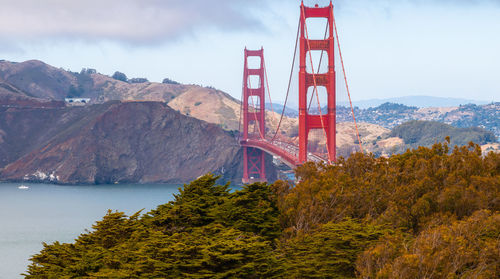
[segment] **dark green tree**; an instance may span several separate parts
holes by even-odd
[[[127,77],[124,73],[117,71],[112,75],[113,80],[114,79],[119,80],[125,82],[127,82]]]

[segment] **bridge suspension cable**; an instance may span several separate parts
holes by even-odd
[[[277,136],[280,129],[280,128],[286,107],[288,99],[292,81],[293,75],[293,71],[295,63],[297,51],[298,43],[300,28],[300,18],[299,20],[297,29],[296,40],[294,50],[294,54],[293,56],[291,70],[290,74],[289,79],[286,96],[279,122],[276,130],[274,136],[273,136],[271,141],[274,141]]]
[[[355,126],[357,136],[360,149],[361,153],[363,153],[362,143],[361,141],[359,132],[354,112],[351,98],[348,84],[342,55],[339,37],[337,30],[336,24],[335,17],[334,13],[332,13],[332,18],[334,27],[335,35],[337,42],[338,49],[341,62],[342,69],[345,83],[350,105],[351,110],[353,119]]]
[[[265,77],[266,85],[269,98],[270,108],[271,106],[271,111],[274,112],[271,97],[268,80],[267,71],[265,62],[265,58],[263,61],[263,65]]]
[[[253,107],[254,129],[258,127],[259,135],[262,143],[273,145],[287,144],[286,141],[276,141],[278,137],[286,110],[288,100],[290,93],[293,76],[296,61],[301,25],[304,25],[303,30],[305,37],[305,41],[307,44],[307,49],[311,50],[311,43],[309,37],[304,5],[301,5],[301,12],[302,16],[299,20],[297,28],[296,39],[293,58],[292,60],[289,80],[284,103],[276,129],[272,138],[266,140],[265,122],[258,122],[257,114],[258,106],[262,109],[264,107],[263,115],[261,114],[265,121],[265,116],[266,112],[264,99],[265,92],[259,102],[264,102],[256,105],[250,95],[251,106]],[[309,61],[311,66],[311,74],[314,90],[307,105],[307,98],[306,101],[306,112],[308,113],[312,104],[314,96],[316,96],[319,114],[319,121],[325,137],[328,141],[327,129],[324,121],[318,89],[318,83],[317,76],[320,72],[321,66],[323,61],[324,51],[321,51],[321,55],[319,59],[318,73],[316,73],[312,55],[308,50]],[[361,140],[358,127],[355,116],[346,75],[345,68],[341,51],[340,41],[336,24],[335,18],[332,14],[332,20],[340,58],[347,93],[349,100],[352,116],[354,122],[357,138],[361,152],[363,152]],[[268,94],[271,111],[274,112],[267,73],[267,68],[262,54],[262,68],[264,75],[260,80],[259,88],[264,87]],[[332,156],[329,149],[331,148],[327,142],[326,147],[326,151],[328,155],[328,163],[331,164],[335,158],[331,158]],[[252,87],[251,79],[243,80],[243,88]],[[239,131],[241,128],[242,113],[249,113],[243,111],[243,101],[240,105],[240,112]],[[327,23],[324,36],[325,41],[329,29],[332,33],[332,26]],[[309,153],[305,157],[314,156],[321,159],[320,156]],[[244,96],[242,91],[242,102]],[[287,143],[290,144],[296,146],[294,143]]]

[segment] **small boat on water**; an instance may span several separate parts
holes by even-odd
[[[24,185],[20,185],[19,187],[18,185],[18,189],[24,189],[22,190],[29,189],[29,187]]]

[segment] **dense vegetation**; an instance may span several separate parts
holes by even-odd
[[[227,185],[216,185],[217,177],[206,175],[184,186],[174,200],[143,215],[137,213],[129,217],[120,212],[110,212],[93,226],[93,230],[83,234],[72,244],[55,243],[48,245],[38,254],[33,256],[26,277],[33,278],[356,278],[499,278],[500,272],[500,154],[491,153],[482,157],[479,147],[473,144],[451,150],[446,142],[429,148],[422,147],[388,158],[376,158],[371,155],[355,154],[347,159],[340,159],[336,166],[317,165],[309,163],[297,169],[298,183],[294,186],[282,181],[269,185],[258,183],[244,186],[241,190],[231,192]]]
[[[395,127],[390,133],[390,137],[398,137],[403,139],[406,145],[404,148],[415,148],[419,146],[430,146],[440,140],[448,136],[450,137],[451,145],[457,145],[462,146],[472,141],[480,145],[492,142],[496,142],[496,137],[493,133],[482,128],[477,127],[461,128],[457,128],[447,124],[433,121],[424,121],[412,120]]]

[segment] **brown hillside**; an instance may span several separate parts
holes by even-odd
[[[71,85],[75,86],[77,85],[77,81],[74,75],[64,70],[56,68],[37,60],[30,60],[25,62],[19,63],[4,61],[0,61],[0,78],[18,89],[28,96],[42,99],[63,100],[67,94]]]

